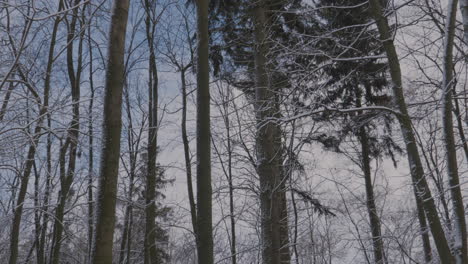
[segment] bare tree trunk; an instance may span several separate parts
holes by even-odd
[[[57,15],[55,19],[49,49],[48,60],[46,68],[44,83],[44,99],[39,111],[39,116],[28,151],[24,169],[22,175],[21,182],[13,218],[10,239],[10,249],[9,264],[16,264],[18,255],[19,230],[22,216],[23,206],[27,190],[31,170],[34,163],[37,145],[41,136],[42,123],[48,110],[51,75],[54,58],[54,51],[56,43],[56,38],[60,19]],[[59,0],[59,12],[62,8],[62,1]]]
[[[37,250],[37,264],[42,264],[46,263],[45,248],[46,235],[47,231],[48,225],[49,212],[50,190],[52,178],[52,155],[51,151],[52,145],[51,134],[49,133],[47,137],[46,154],[46,179],[42,210],[44,212],[43,215],[41,230],[41,234],[39,244]],[[47,128],[51,131],[51,118],[50,113],[47,113]]]
[[[366,202],[369,216],[374,252],[374,260],[376,264],[380,264],[387,263],[384,252],[383,240],[382,239],[380,220],[378,215],[377,208],[375,202],[374,192],[373,187],[371,175],[370,160],[370,151],[367,133],[364,126],[359,129],[359,138],[361,145],[361,156],[362,168],[364,175],[366,194]]]
[[[393,87],[392,86],[396,104],[400,113],[398,118],[406,147],[412,180],[414,187],[416,199],[421,199],[425,214],[438,251],[441,263],[446,264],[452,263],[453,256],[451,255],[450,248],[445,235],[429,186],[426,180],[422,164],[417,146],[412,124],[407,108],[403,92],[401,71],[398,56],[392,38],[390,27],[387,18],[383,14],[382,7],[379,0],[369,0],[369,7],[370,15],[374,17],[388,60]],[[419,214],[423,210],[418,209]]]
[[[231,130],[230,126],[229,113],[228,103],[230,99],[229,95],[230,93],[228,90],[227,93],[228,95],[224,104],[225,108],[225,124],[227,136],[228,163],[228,176],[229,198],[229,203],[231,231],[231,239],[230,243],[231,257],[231,264],[237,264],[236,236],[235,210],[234,199],[234,187],[233,183],[232,162],[232,154],[233,150],[231,140],[230,130]]]
[[[145,20],[146,30],[146,37],[150,54],[149,61],[149,80],[148,84],[149,106],[148,112],[149,116],[148,145],[148,157],[145,196],[145,243],[144,247],[145,253],[144,264],[153,264],[158,263],[156,248],[156,235],[155,230],[156,206],[155,202],[156,182],[157,173],[156,171],[157,139],[158,113],[157,109],[158,105],[158,77],[154,42],[155,22],[152,16],[153,9],[149,0],[145,0],[145,8],[146,16]]]
[[[364,176],[366,196],[366,204],[369,216],[369,220],[371,229],[374,258],[374,262],[377,264],[384,264],[388,262],[385,255],[381,227],[380,218],[378,215],[377,207],[375,201],[374,189],[373,187],[371,167],[371,159],[370,157],[371,153],[368,136],[365,125],[363,123],[359,128],[357,136],[361,145],[361,149],[360,158],[361,162],[360,166],[363,172]],[[356,107],[362,107],[361,98],[362,95],[358,87],[356,90]],[[362,112],[358,112],[358,114],[362,114]],[[366,86],[366,90],[369,90]]]
[[[209,54],[208,12],[209,0],[196,0],[197,12],[197,73],[197,173],[197,237],[198,263],[209,264],[214,264],[213,247],[212,210],[211,162],[211,146],[210,113],[209,64],[208,58]]]
[[[289,233],[288,212],[287,200],[286,193],[286,175],[282,175],[279,189],[277,190],[277,194],[280,201],[280,217],[279,221],[280,229],[280,244],[281,264],[290,264],[291,260]],[[279,161],[279,165],[283,162]]]
[[[231,258],[231,264],[237,264],[236,241],[236,232],[235,215],[234,192],[233,176],[232,167],[232,157],[234,149],[232,144],[230,119],[229,104],[231,99],[229,87],[225,92],[221,86],[217,86],[219,87],[219,93],[221,96],[221,100],[220,111],[223,119],[226,137],[223,141],[226,149],[227,155],[227,164],[225,165],[223,158],[226,154],[220,152],[216,146],[215,142],[213,141],[214,149],[217,155],[221,165],[224,174],[228,183],[229,201],[229,208],[230,230],[227,229],[230,248]]]
[[[466,228],[465,212],[463,203],[463,199],[460,187],[460,181],[458,171],[457,154],[456,152],[452,112],[453,108],[452,103],[452,96],[455,82],[453,74],[453,49],[454,45],[455,29],[457,6],[457,0],[449,1],[447,18],[446,22],[445,39],[444,62],[443,67],[444,73],[442,85],[443,116],[443,125],[447,163],[447,170],[449,187],[452,197],[453,213],[453,227],[454,243],[452,248],[456,263],[460,264],[468,262]]]
[[[294,225],[293,239],[292,248],[294,253],[295,259],[295,264],[299,264],[299,255],[297,247],[298,231],[298,211],[297,204],[294,193],[293,188],[293,179],[292,179],[296,164],[294,150],[294,142],[296,131],[296,123],[294,120],[291,125],[291,133],[289,145],[287,149],[287,161],[283,167],[284,172],[287,176],[290,190],[291,198],[291,202],[293,211],[294,219]]]
[[[415,197],[418,220],[420,225],[420,231],[423,247],[424,254],[424,258],[426,263],[432,263],[433,257],[433,255],[431,247],[429,234],[430,228],[428,227],[426,214],[425,214],[423,202],[420,196],[416,195]],[[415,194],[417,193],[416,188],[416,186],[412,186]]]
[[[461,142],[465,155],[466,160],[468,163],[468,142],[465,135],[462,118],[462,114],[460,108],[458,100],[456,97],[456,92],[455,85],[452,90],[453,99],[455,104],[455,106],[453,110],[456,116],[458,130]]]
[[[181,131],[184,150],[184,155],[186,171],[187,188],[190,207],[192,227],[195,234],[197,234],[196,230],[197,226],[196,221],[197,221],[196,208],[192,182],[192,176],[191,163],[189,142],[188,138],[186,125],[187,121],[187,91],[186,78],[185,74],[190,65],[180,70],[181,77],[181,81],[182,85],[181,84],[182,94],[182,110]]]
[[[13,82],[11,82],[6,93],[3,101],[2,106],[0,110],[0,122],[2,121],[6,112],[8,106],[9,100],[15,86]]]
[[[130,178],[129,181],[129,188],[127,196],[127,201],[128,203],[125,210],[124,223],[120,248],[120,252],[119,261],[120,264],[129,263],[130,259],[131,237],[132,226],[133,210],[133,203],[132,199],[134,190],[134,182],[136,169],[136,165],[139,145],[140,141],[140,137],[139,135],[135,143],[133,128],[133,122],[129,97],[128,88],[125,94],[125,98],[126,110],[129,126],[128,124],[127,140],[129,151],[130,168],[128,172]]]
[[[107,71],[106,69],[105,84],[102,142],[99,181],[96,203],[96,216],[93,242],[92,259],[92,264],[112,264],[112,252],[115,221],[115,212],[119,163],[120,147],[120,141],[122,122],[121,115],[122,93],[124,81],[124,65],[125,37],[129,7],[129,0],[114,0],[113,3],[108,44]]]
[[[67,138],[62,150],[61,151],[61,166],[65,166],[65,156],[67,149],[69,153],[68,162],[68,166],[66,174],[62,171],[60,181],[61,185],[61,189],[59,193],[58,204],[55,215],[53,238],[54,243],[51,250],[51,264],[59,264],[61,244],[62,243],[63,225],[66,203],[73,180],[75,172],[79,131],[79,122],[80,114],[79,110],[80,96],[80,84],[82,68],[82,51],[83,47],[84,31],[80,34],[78,50],[78,59],[76,72],[75,73],[73,58],[73,42],[75,35],[76,24],[78,20],[78,8],[75,8],[72,13],[72,18],[67,37],[68,46],[67,47],[67,66],[71,89],[72,101],[72,112],[73,114],[71,123],[67,133]],[[81,0],[75,0],[74,3],[75,6],[79,4]]]
[[[281,230],[280,225],[282,206],[278,194],[280,188],[281,172],[279,158],[281,151],[281,136],[279,126],[273,119],[276,117],[276,97],[272,87],[267,68],[268,61],[266,55],[268,51],[268,39],[267,32],[268,21],[266,11],[266,2],[262,0],[254,3],[255,4],[253,16],[254,22],[255,48],[254,52],[255,60],[255,107],[257,128],[256,137],[257,172],[260,179],[260,189],[261,224],[262,234],[261,240],[262,248],[262,263],[267,264],[281,264]]]
[[[35,235],[35,239],[34,244],[35,242],[36,256],[36,260],[39,264],[42,261],[41,256],[42,252],[40,252],[40,246],[39,246],[41,234],[41,217],[43,213],[39,200],[39,195],[40,173],[38,173],[36,164],[33,165],[35,174],[34,191],[34,217]]]
[[[91,256],[93,233],[93,223],[94,215],[93,217],[94,210],[93,191],[94,169],[94,137],[93,118],[94,98],[95,94],[94,81],[93,54],[93,48],[91,42],[91,23],[88,28],[88,40],[89,62],[89,84],[91,93],[89,105],[88,110],[88,142],[89,146],[88,159],[88,184],[87,188],[88,196],[88,252],[87,250],[88,263],[91,263],[90,256]]]

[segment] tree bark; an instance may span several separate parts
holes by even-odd
[[[145,230],[144,249],[145,253],[144,264],[153,264],[158,263],[158,260],[156,250],[156,235],[155,231],[156,205],[155,201],[156,193],[156,179],[157,175],[156,168],[157,144],[157,139],[158,113],[157,109],[158,105],[158,77],[154,42],[155,22],[154,22],[151,14],[152,10],[151,4],[149,0],[145,0],[145,8],[146,16],[145,20],[146,30],[146,36],[148,47],[150,53],[149,60],[149,71],[148,94],[149,98],[148,105],[149,120],[148,139],[148,155],[146,181],[145,198]]]
[[[75,73],[73,58],[73,42],[75,35],[76,24],[78,20],[78,8],[74,8],[72,14],[72,18],[70,26],[68,30],[67,39],[68,44],[67,49],[67,69],[71,88],[72,102],[72,120],[69,129],[67,129],[67,135],[66,142],[60,151],[61,175],[60,179],[61,187],[58,199],[58,205],[56,209],[54,225],[53,240],[54,242],[51,249],[51,264],[59,264],[61,244],[62,244],[63,224],[66,203],[73,180],[75,172],[79,131],[79,122],[80,114],[79,110],[80,106],[80,85],[82,66],[82,48],[84,35],[84,31],[80,34],[78,50],[78,63],[76,72]],[[68,149],[69,154],[68,161],[68,166],[66,174],[64,169],[65,163],[65,155]],[[78,5],[81,0],[75,0],[73,5]]]
[[[457,0],[450,0],[448,6],[448,11],[446,23],[443,72],[444,71],[442,86],[442,99],[443,105],[442,110],[444,138],[447,162],[447,170],[449,187],[452,198],[453,212],[453,230],[454,242],[452,248],[456,263],[460,264],[468,262],[465,212],[463,202],[463,198],[460,187],[460,181],[458,171],[457,155],[456,151],[452,112],[453,108],[452,103],[452,96],[455,82],[453,74],[453,49],[454,45],[455,29],[457,6]]]
[[[128,90],[128,87],[125,93],[125,97],[126,111],[129,125],[127,130],[127,140],[129,152],[130,168],[128,172],[129,176],[129,188],[127,196],[127,201],[128,203],[125,210],[124,224],[121,241],[120,249],[119,264],[130,263],[131,235],[132,231],[133,213],[133,202],[134,182],[136,169],[137,155],[140,141],[140,137],[139,135],[136,141],[134,139],[133,129],[134,129]],[[140,134],[141,136],[141,129]]]
[[[459,103],[457,98],[456,97],[456,92],[455,85],[452,90],[452,96],[454,97],[453,99],[455,106],[453,110],[456,116],[455,117],[457,121],[457,125],[460,138],[461,142],[465,155],[466,160],[468,163],[468,143],[465,135],[462,118],[462,114],[461,112]]]
[[[182,139],[184,150],[184,155],[186,171],[187,188],[190,207],[191,218],[192,226],[194,233],[197,234],[196,227],[197,229],[197,223],[196,225],[197,217],[196,206],[195,201],[192,180],[192,174],[191,163],[189,142],[188,138],[186,125],[187,121],[187,89],[185,73],[188,68],[187,67],[180,70],[181,77],[181,81],[182,85],[181,84],[182,96],[182,110],[181,129]]]
[[[262,235],[261,239],[262,255],[262,263],[267,264],[281,264],[281,218],[282,212],[281,199],[277,193],[281,187],[281,164],[279,158],[281,151],[281,137],[279,125],[275,122],[277,103],[268,73],[268,63],[266,55],[268,51],[268,40],[267,31],[268,21],[266,11],[266,2],[262,0],[254,3],[255,5],[253,14],[255,43],[254,55],[255,59],[255,90],[256,134],[256,143],[257,171],[260,181],[260,189],[261,225]]]
[[[380,221],[377,210],[374,193],[371,175],[370,158],[370,151],[367,133],[364,127],[360,127],[359,132],[359,138],[361,145],[361,164],[364,175],[366,194],[366,203],[368,211],[370,223],[374,253],[374,260],[376,264],[382,264],[387,263],[385,256],[383,242],[382,238]]]
[[[425,214],[438,251],[441,263],[446,264],[452,263],[453,256],[451,255],[450,248],[445,235],[429,186],[425,178],[424,171],[417,146],[412,124],[407,108],[403,92],[401,70],[397,53],[394,45],[390,28],[387,18],[383,14],[382,7],[379,0],[369,0],[369,7],[370,15],[374,17],[388,60],[392,82],[392,87],[396,105],[400,113],[398,119],[406,147],[412,180],[414,187],[416,199],[421,199]],[[418,212],[422,211],[418,207]]]
[[[90,259],[92,249],[93,229],[94,208],[93,193],[94,171],[94,141],[93,112],[95,91],[94,84],[93,52],[93,48],[91,42],[91,25],[89,25],[88,30],[88,39],[89,61],[89,84],[91,92],[89,105],[88,110],[88,142],[89,146],[88,159],[88,184],[87,188],[88,196],[88,254],[88,263],[92,263]]]
[[[96,200],[96,217],[94,233],[92,256],[92,263],[97,264],[112,264],[112,251],[115,220],[115,212],[119,163],[120,147],[120,138],[122,124],[121,115],[122,93],[124,81],[124,65],[125,37],[129,7],[129,0],[114,0],[113,3],[108,46],[107,68],[105,79],[105,87],[101,154],[99,180],[98,190]]]
[[[370,148],[368,134],[366,130],[366,127],[363,123],[359,128],[357,135],[361,146],[360,158],[361,162],[360,166],[364,176],[366,196],[366,204],[369,216],[369,221],[371,229],[374,258],[374,262],[377,264],[384,264],[388,262],[385,255],[382,235],[380,218],[378,215],[377,207],[375,201],[374,189],[373,187],[371,167],[371,150]],[[358,87],[356,89],[356,107],[362,107],[361,98],[361,93]],[[362,110],[358,114],[362,114]],[[371,90],[366,87],[366,90]]]
[[[214,264],[213,247],[212,210],[211,162],[211,142],[210,119],[210,100],[209,77],[209,44],[208,21],[208,10],[209,0],[196,0],[197,12],[197,56],[197,125],[196,129],[197,133],[197,212],[197,237],[198,263],[209,264]]]

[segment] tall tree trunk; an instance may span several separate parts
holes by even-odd
[[[88,184],[87,188],[88,196],[88,246],[87,251],[88,263],[91,263],[90,257],[92,248],[94,208],[93,193],[94,167],[94,135],[93,118],[94,98],[95,94],[94,81],[93,54],[93,48],[91,42],[91,23],[88,28],[88,40],[89,62],[89,84],[91,93],[89,105],[88,110],[88,142],[89,146],[88,159]]]
[[[446,238],[430,189],[425,177],[424,171],[417,146],[412,124],[407,108],[403,92],[401,70],[397,53],[394,45],[390,28],[387,18],[383,13],[381,4],[379,0],[369,0],[369,9],[370,15],[374,17],[387,57],[392,81],[394,98],[399,111],[398,119],[406,147],[412,180],[414,187],[416,199],[421,199],[425,214],[438,251],[441,263],[446,264],[452,263],[453,258],[451,254],[449,245]],[[419,214],[423,210],[418,209]]]
[[[79,124],[80,114],[79,110],[80,106],[80,84],[82,68],[82,51],[83,47],[84,31],[80,34],[78,49],[78,59],[76,73],[74,68],[73,55],[74,50],[73,45],[73,41],[75,37],[76,24],[78,20],[78,8],[74,8],[72,14],[72,18],[67,37],[68,46],[67,47],[67,69],[71,88],[72,104],[72,120],[69,128],[67,131],[67,138],[62,150],[61,151],[61,166],[65,166],[65,155],[68,148],[68,166],[66,174],[64,172],[60,172],[61,178],[60,177],[61,189],[59,193],[58,202],[55,215],[53,238],[54,243],[51,249],[51,264],[59,264],[61,244],[62,244],[63,227],[63,222],[65,214],[66,203],[73,180],[75,172],[79,131]],[[75,0],[74,3],[75,6],[79,4],[81,0]]]
[[[376,264],[382,264],[387,263],[384,252],[383,240],[382,239],[380,220],[378,215],[377,208],[375,203],[375,199],[371,175],[370,158],[370,151],[367,133],[364,126],[359,129],[359,138],[361,145],[361,164],[364,175],[366,194],[366,203],[369,216],[372,238],[374,253],[374,260]]]
[[[186,172],[187,188],[190,207],[191,218],[192,226],[194,233],[197,234],[196,227],[197,229],[197,223],[196,225],[197,217],[196,207],[193,188],[192,181],[192,176],[191,163],[189,142],[188,138],[186,125],[187,121],[187,94],[186,75],[185,77],[186,70],[191,66],[188,66],[180,70],[181,77],[182,103],[182,108],[181,131],[184,150],[184,155]]]
[[[144,242],[145,258],[144,264],[153,264],[158,263],[156,247],[156,227],[155,223],[156,215],[156,206],[155,199],[157,170],[156,172],[157,140],[158,113],[157,109],[158,105],[158,77],[154,44],[155,22],[152,16],[153,8],[149,0],[145,0],[145,6],[146,16],[145,20],[146,30],[146,36],[148,47],[150,53],[149,62],[149,71],[148,94],[149,98],[148,105],[149,120],[148,141],[148,155],[146,181],[145,198],[145,238]]]
[[[41,234],[39,243],[37,251],[37,264],[42,264],[46,263],[45,248],[46,235],[48,226],[49,212],[50,190],[52,178],[52,150],[51,152],[52,144],[51,133],[49,133],[47,137],[46,154],[46,179],[42,210],[44,212],[43,215],[41,230]],[[47,113],[47,127],[50,132],[51,130],[51,118],[50,113]]]
[[[21,180],[20,188],[16,202],[16,207],[14,210],[10,238],[10,247],[9,264],[16,264],[18,255],[19,230],[22,216],[23,206],[27,190],[31,170],[35,160],[36,148],[42,133],[42,123],[48,110],[50,86],[52,68],[54,60],[54,53],[58,28],[60,22],[60,18],[58,15],[55,19],[48,53],[48,59],[44,78],[44,99],[41,107],[40,108],[37,122],[31,142],[29,147]],[[59,4],[58,11],[62,9],[63,5],[61,0],[59,0]]]
[[[458,171],[457,155],[456,151],[452,112],[453,108],[452,103],[452,96],[455,82],[453,74],[453,52],[455,32],[456,15],[458,0],[449,1],[447,18],[446,22],[444,60],[443,68],[444,72],[442,85],[443,119],[443,125],[446,155],[447,161],[447,170],[449,187],[452,198],[453,212],[453,227],[454,243],[452,248],[456,263],[460,264],[468,262],[465,212],[463,202],[463,198],[460,187],[460,181]]]
[[[283,167],[284,173],[287,176],[290,190],[291,198],[291,203],[293,211],[294,221],[293,228],[294,226],[292,248],[294,253],[295,259],[295,264],[299,264],[299,255],[297,247],[298,231],[298,210],[296,201],[293,189],[293,181],[292,179],[294,171],[296,168],[296,164],[294,150],[294,143],[296,128],[296,123],[294,120],[291,125],[291,134],[288,148],[287,149],[287,161]]]
[[[134,182],[136,169],[136,165],[139,142],[140,137],[138,137],[137,141],[134,140],[133,123],[128,88],[127,88],[125,93],[125,97],[126,111],[129,125],[127,130],[127,140],[129,152],[130,168],[128,172],[129,176],[129,188],[127,198],[128,203],[125,210],[124,224],[121,241],[120,249],[119,264],[129,263],[130,259],[131,237],[132,228],[133,206],[133,202]]]
[[[228,95],[225,105],[225,120],[227,136],[228,161],[228,174],[229,196],[230,223],[231,225],[231,239],[230,243],[231,255],[231,264],[237,264],[236,236],[235,210],[234,199],[234,187],[233,183],[232,162],[232,154],[233,150],[231,141],[229,113],[228,104],[230,98]],[[228,92],[229,96],[229,90]]]
[[[278,194],[280,188],[281,174],[281,165],[279,161],[279,157],[281,152],[281,137],[279,125],[273,120],[276,116],[276,97],[272,87],[267,68],[268,61],[266,55],[268,51],[268,38],[267,33],[268,21],[266,11],[266,2],[263,0],[253,3],[255,4],[253,15],[254,23],[255,47],[254,51],[255,63],[255,106],[257,129],[256,140],[257,171],[260,181],[260,189],[261,224],[262,234],[261,240],[262,250],[262,263],[267,264],[281,264],[281,216],[282,212],[281,200]]]
[[[418,219],[420,227],[420,231],[423,248],[425,262],[428,263],[432,263],[433,257],[429,234],[430,229],[427,223],[427,218],[424,209],[423,201],[420,199],[422,199],[419,195],[415,195],[416,206]],[[413,189],[415,194],[417,194],[416,186],[413,183]]]
[[[384,250],[381,228],[380,218],[379,218],[376,204],[372,179],[371,164],[371,151],[368,136],[365,125],[361,125],[358,132],[358,136],[361,147],[361,163],[360,165],[364,175],[366,198],[366,204],[369,216],[369,220],[371,229],[374,258],[374,262],[377,264],[383,264],[387,263]],[[356,88],[356,107],[362,107],[361,98],[362,95],[359,88]],[[362,111],[357,113],[361,115]],[[366,88],[369,92],[371,90]]]
[[[112,264],[112,251],[115,220],[115,214],[120,148],[120,138],[122,123],[121,115],[122,93],[124,81],[124,65],[125,37],[129,7],[129,0],[114,0],[113,3],[108,46],[107,68],[105,78],[105,89],[103,119],[102,142],[98,190],[96,200],[96,217],[93,242],[92,259],[92,264]]]
[[[39,200],[39,195],[40,173],[38,173],[36,164],[33,165],[35,174],[34,191],[34,207],[36,208],[34,211],[34,217],[35,235],[35,239],[36,259],[37,263],[41,263],[42,259],[41,256],[42,252],[40,252],[40,248],[39,243],[40,245],[41,229],[42,229],[41,224],[41,218],[43,213]]]
[[[218,157],[221,164],[222,169],[228,181],[229,203],[230,233],[228,233],[229,239],[231,258],[231,264],[237,264],[236,241],[236,232],[235,215],[234,192],[234,188],[232,166],[232,157],[234,149],[232,144],[231,133],[229,103],[232,99],[231,98],[231,93],[229,89],[224,92],[221,87],[219,90],[222,98],[222,107],[220,110],[222,115],[226,133],[225,145],[227,153],[227,165],[225,166],[223,161],[223,157],[225,154],[220,153],[216,147],[215,143],[213,142],[214,147]]]
[[[210,119],[210,101],[209,78],[209,44],[208,21],[208,10],[209,0],[196,0],[197,12],[197,102],[197,125],[196,129],[197,135],[197,208],[197,237],[198,263],[209,264],[214,264],[213,247],[212,210],[211,162],[211,142]]]

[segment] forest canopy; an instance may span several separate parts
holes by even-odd
[[[11,264],[29,263],[42,264],[166,264],[338,264],[343,263],[392,264],[397,263],[468,264],[468,246],[466,217],[468,169],[468,92],[467,88],[468,0],[313,0],[136,0],[0,0],[0,262]]]

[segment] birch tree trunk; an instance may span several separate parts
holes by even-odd
[[[124,81],[124,65],[125,37],[129,7],[129,0],[114,0],[113,3],[108,44],[108,55],[106,63],[107,66],[105,78],[105,86],[101,154],[99,180],[98,190],[96,200],[96,215],[93,244],[92,257],[92,263],[97,264],[112,264],[112,251],[115,220],[115,212],[119,163],[120,147],[120,137],[122,124],[121,115],[122,93]]]
[[[384,16],[381,4],[379,0],[369,0],[369,9],[370,15],[374,18],[387,56],[392,82],[392,87],[396,105],[400,113],[398,119],[406,147],[412,180],[414,187],[416,199],[421,199],[425,214],[438,251],[441,263],[446,264],[453,263],[449,245],[446,238],[430,189],[425,177],[424,171],[417,146],[412,124],[407,108],[403,92],[401,71],[399,59],[394,45],[390,28],[387,18]]]

